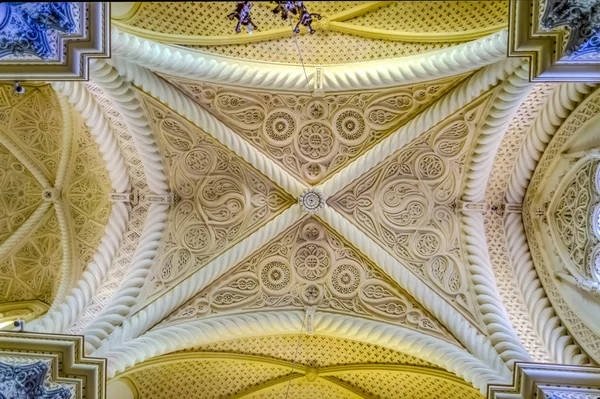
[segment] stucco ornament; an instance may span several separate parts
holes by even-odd
[[[570,35],[565,47],[565,54],[571,58],[578,58],[589,54],[598,53],[600,50],[600,0],[546,0],[544,13],[541,18],[541,27],[547,30],[551,30],[560,27],[568,27],[570,30]]]
[[[46,383],[46,378],[49,368],[47,364],[42,361],[27,364],[11,363],[7,363],[0,361],[0,397],[14,399],[70,399],[74,397],[70,388],[66,385],[61,385],[53,387],[49,387]]]
[[[58,58],[60,48],[59,43],[60,34],[71,34],[76,33],[79,26],[74,22],[79,13],[79,2],[35,2],[31,3],[17,2],[5,2],[0,5],[0,58],[10,58],[28,56],[34,56],[45,60]]]
[[[325,199],[324,195],[320,189],[316,188],[308,188],[300,194],[299,199],[299,204],[304,212],[312,214],[316,214],[324,208],[325,204]]]

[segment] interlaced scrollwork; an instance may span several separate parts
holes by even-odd
[[[318,183],[340,169],[370,148],[379,140],[389,134],[456,84],[457,78],[444,79],[419,85],[407,86],[376,92],[347,93],[316,98],[305,95],[245,91],[224,87],[219,87],[175,77],[165,77],[201,105],[209,110],[243,137],[297,177],[311,184]]]
[[[165,157],[173,191],[177,199],[171,215],[172,222],[168,228],[159,267],[154,270],[147,296],[152,297],[175,285],[181,280],[257,229],[293,203],[290,197],[228,149],[169,109],[152,99],[143,97],[154,127],[164,139],[162,151]],[[230,294],[219,297],[225,303],[236,299]]]
[[[405,264],[419,277],[473,320],[477,320],[477,311],[471,295],[466,271],[462,267],[463,262],[458,239],[458,224],[456,205],[464,162],[479,115],[485,106],[486,101],[477,101],[414,141],[402,150],[334,196],[329,203],[378,242],[394,256]],[[403,100],[396,96],[387,100],[399,105]],[[383,114],[376,114],[383,120]]]
[[[232,271],[218,280],[168,317],[160,326],[186,321],[190,319],[207,317],[224,311],[254,311],[265,308],[284,310],[314,306],[320,309],[353,314],[369,318],[377,318],[455,342],[446,330],[405,292],[382,273],[366,258],[360,254],[335,233],[325,228],[312,217],[297,223],[273,241],[236,266]]]

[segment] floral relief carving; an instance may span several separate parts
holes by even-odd
[[[2,133],[9,137],[25,152],[29,154],[32,159],[43,172],[50,182],[54,181],[56,175],[61,151],[61,139],[63,135],[63,125],[61,112],[56,95],[50,85],[38,86],[28,86],[23,95],[15,94],[12,85],[0,85],[0,129]]]
[[[410,269],[416,275],[477,324],[477,309],[471,294],[468,273],[464,268],[458,237],[459,225],[456,208],[465,160],[481,114],[487,103],[486,97],[471,104],[415,140],[330,199],[329,204],[377,241],[385,249]]]
[[[158,102],[144,95],[144,101],[155,130],[162,139],[162,150],[176,202],[171,212],[169,225],[167,229],[159,267],[154,269],[147,295],[150,299],[174,286],[180,281],[256,230],[272,218],[294,203],[293,199],[239,157],[183,118]],[[222,299],[226,302],[234,299],[226,294]]]
[[[209,317],[220,312],[239,311],[257,311],[265,308],[283,310],[295,309],[314,306],[322,310],[347,313],[363,317],[379,319],[433,335],[454,343],[457,343],[448,332],[412,298],[388,278],[373,264],[335,233],[326,228],[314,218],[308,217],[295,224],[270,243],[264,246],[177,310],[157,327],[186,321],[190,319]]]
[[[52,209],[38,224],[29,238],[11,255],[0,262],[0,301],[20,301],[37,299],[50,304],[54,294],[55,283],[59,277],[62,260],[62,250],[59,224],[55,213]]]
[[[103,235],[111,210],[111,205],[107,195],[112,191],[109,176],[97,145],[92,139],[88,129],[78,116],[74,115],[77,123],[73,133],[72,156],[67,184],[68,189],[65,197],[69,206],[75,241],[75,255],[81,269],[84,269],[91,260]]]
[[[452,88],[460,80],[455,77],[412,86],[406,86],[380,91],[327,95],[323,98],[283,93],[271,93],[214,86],[181,78],[165,76],[166,79],[212,113],[248,141],[298,178],[310,184],[316,184],[327,178],[373,146],[376,142],[385,137]]]

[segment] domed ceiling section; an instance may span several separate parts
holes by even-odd
[[[135,388],[141,397],[170,398],[192,396],[202,398],[312,398],[316,397],[339,398],[390,398],[405,397],[414,399],[429,398],[440,399],[462,397],[470,399],[482,399],[480,393],[452,375],[422,360],[382,347],[354,341],[323,336],[287,335],[236,340],[198,347],[157,358],[138,365],[123,375]],[[181,380],[190,382],[182,385]]]
[[[16,94],[12,85],[0,85],[0,170],[1,184],[0,199],[3,203],[0,230],[0,302],[23,301],[37,299],[50,305],[56,295],[64,296],[72,283],[78,279],[95,252],[102,237],[111,207],[108,198],[110,184],[103,159],[85,124],[66,102],[60,100],[50,85],[25,85],[25,94]]]
[[[322,20],[313,19],[314,34],[308,35],[304,27],[297,37],[304,63],[317,65],[350,63],[408,56],[438,50],[485,36],[506,27],[508,17],[508,3],[504,1],[463,1],[451,2],[437,1],[325,2],[306,1],[305,5],[310,12],[321,14]],[[134,15],[114,23],[119,29],[163,43],[179,44],[202,51],[239,58],[298,65],[300,61],[289,23],[272,13],[275,5],[268,2],[254,2],[252,10],[252,19],[259,28],[249,36],[244,29],[239,35],[235,33],[235,21],[228,20],[227,15],[234,11],[235,4],[226,2],[209,3],[197,2],[165,3],[153,2],[140,4]]]

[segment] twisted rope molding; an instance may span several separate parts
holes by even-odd
[[[130,314],[137,301],[149,274],[167,223],[169,205],[152,203],[149,208],[148,214],[138,246],[120,286],[110,301],[98,315],[91,324],[84,329],[86,353],[90,353],[96,350],[100,345]]]
[[[111,379],[116,374],[149,358],[199,345],[228,340],[268,335],[297,334],[302,333],[304,312],[298,311],[255,313],[225,316],[173,325],[149,331],[140,337],[116,347],[106,354],[108,361],[108,375]],[[462,377],[484,392],[488,383],[506,383],[510,379],[498,377],[497,373],[475,358],[468,352],[447,342],[404,328],[374,321],[359,319],[351,316],[318,312],[315,317],[315,334],[354,340],[376,344],[432,362]]]
[[[74,264],[72,256],[72,240],[74,233],[71,228],[70,219],[65,210],[68,206],[62,195],[61,191],[67,174],[67,170],[71,154],[72,136],[72,119],[71,110],[69,104],[64,96],[58,96],[58,100],[62,114],[63,126],[62,149],[56,176],[54,189],[59,193],[57,198],[53,198],[52,200],[58,221],[60,231],[62,248],[62,261],[60,277],[60,281],[54,298],[48,312],[55,311],[60,303],[64,300],[73,284],[72,277],[73,279],[72,266]]]
[[[65,300],[40,318],[35,320],[27,325],[28,330],[37,332],[62,333],[70,327],[91,302],[93,296],[104,281],[123,237],[129,216],[129,208],[125,203],[114,202],[111,211],[105,230],[104,235],[92,260],[87,266],[82,276]]]
[[[76,111],[78,111],[88,127],[92,136],[99,147],[102,157],[106,164],[106,168],[109,174],[113,190],[117,192],[126,192],[130,190],[130,181],[125,162],[109,120],[94,97],[89,91],[86,85],[78,82],[56,82],[51,85],[61,95],[66,97]]]
[[[134,141],[137,149],[140,154],[149,188],[156,194],[166,194],[169,189],[160,152],[149,124],[135,90],[128,81],[121,77],[115,69],[105,61],[92,60],[90,67],[91,77],[105,92],[111,99],[122,116]]]
[[[522,218],[521,214],[507,213],[504,217],[505,236],[511,264],[515,278],[532,322],[538,336],[555,362],[570,364],[586,364],[589,360],[585,353],[574,340],[557,315],[543,288],[535,269],[525,234]],[[537,164],[547,145],[567,117],[585,98],[595,87],[584,83],[565,83],[558,86],[543,107],[528,130],[512,171],[505,196],[509,203],[522,203],[530,180]]]
[[[495,371],[496,375],[509,379],[511,374],[501,358],[485,335],[481,334],[455,309],[414,275],[398,261],[390,255],[369,237],[331,207],[326,207],[320,214],[321,218],[382,269],[396,282],[421,304],[427,308],[471,353]]]
[[[199,80],[254,87],[263,89],[306,90],[306,80],[302,68],[295,66],[235,59],[161,44],[129,34],[112,28],[112,52],[117,56],[154,71]],[[407,84],[450,76],[469,71],[505,58],[508,34],[506,29],[484,38],[423,55],[334,67],[324,67],[323,90],[330,91],[354,90]],[[314,83],[315,71],[311,70],[307,72],[310,86]]]
[[[457,111],[494,85],[508,77],[517,68],[524,62],[519,59],[511,58],[485,67],[476,73],[468,80],[461,84],[389,136],[380,142],[322,184],[320,188],[326,197],[330,197],[405,145],[443,120],[448,116]]]
[[[295,204],[274,218],[254,233],[206,265],[159,298],[129,318],[124,320],[122,325],[116,329],[109,335],[101,329],[98,335],[106,338],[94,353],[94,356],[103,356],[114,348],[138,337],[190,299],[197,293],[228,271],[256,250],[269,242],[302,217],[299,205]],[[103,328],[111,327],[104,323]]]
[[[297,197],[305,189],[304,185],[297,180],[272,160],[249,143],[207,111],[171,85],[148,70],[125,60],[115,57],[112,62],[119,74],[187,119],[206,132],[245,160],[291,195]]]
[[[523,296],[525,305],[531,319],[537,335],[554,361],[561,364],[588,364],[589,360],[586,354],[574,340],[556,313],[541,284],[533,263],[526,238],[521,214],[507,213],[504,217],[504,223],[505,235],[513,272],[520,291]]]
[[[494,159],[506,130],[519,106],[534,86],[529,81],[529,66],[525,64],[518,67],[501,86],[496,94],[483,124],[479,130],[474,147],[469,157],[462,194],[462,200],[472,202],[484,202],[488,180],[493,166]]]
[[[522,203],[533,172],[541,156],[550,140],[568,116],[583,100],[592,90],[595,86],[584,83],[563,83],[556,88],[537,116],[528,131],[516,159],[514,168],[510,176],[506,194],[507,202],[514,203]]]
[[[531,358],[513,328],[498,291],[488,251],[485,232],[483,214],[474,212],[462,212],[461,217],[461,231],[469,269],[479,307],[491,341],[494,347],[506,364],[512,370],[516,361],[531,362]]]

